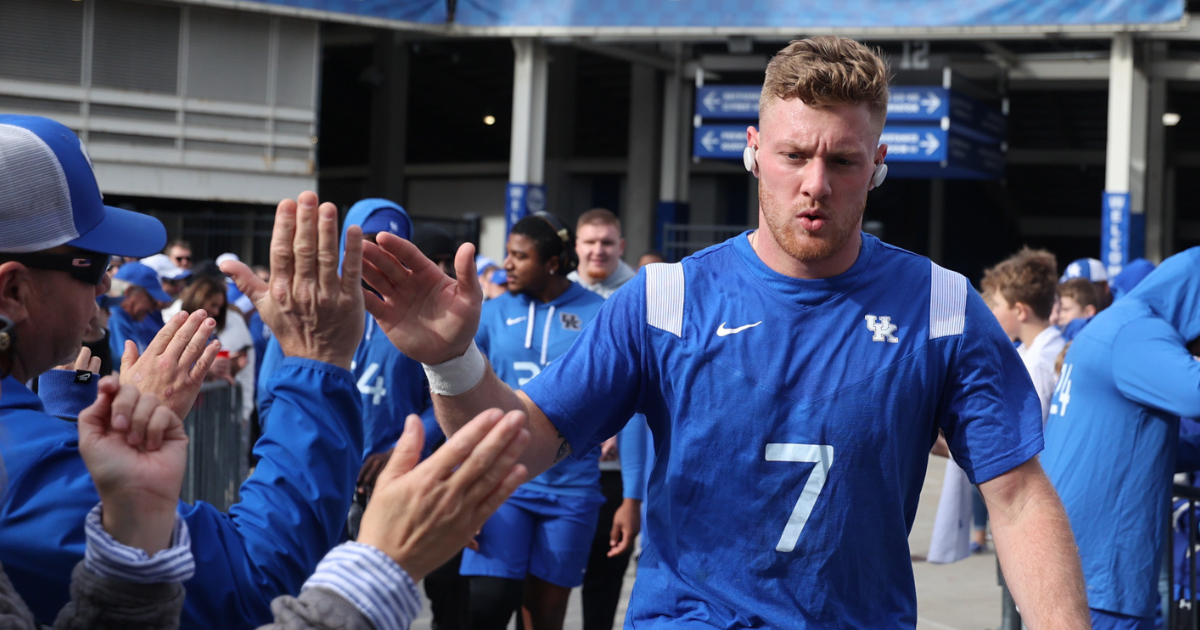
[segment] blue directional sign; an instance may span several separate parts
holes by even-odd
[[[993,107],[939,86],[903,86],[891,88],[887,118],[888,123],[908,123],[937,122],[982,142],[1000,143],[1005,139],[1007,128],[1007,119]]]
[[[949,90],[941,87],[892,87],[890,92],[887,115],[888,122],[921,122],[938,121],[949,115],[950,103],[950,97]]]
[[[1144,255],[1145,238],[1144,233],[1144,214],[1133,214],[1130,205],[1130,194],[1126,192],[1107,192],[1103,193],[1103,203],[1101,261],[1105,264],[1109,279],[1115,276],[1131,261]]]
[[[933,125],[889,125],[884,128],[880,142],[888,145],[886,161],[890,166],[889,175],[898,178],[992,179],[1004,175],[1004,156],[998,146]]]
[[[746,132],[747,124],[737,125],[702,125],[695,128],[693,140],[693,156],[700,158],[721,159],[740,159],[746,146]]]
[[[703,118],[724,119],[757,119],[759,102],[762,86],[758,85],[719,85],[701,87],[696,91],[695,113]]]

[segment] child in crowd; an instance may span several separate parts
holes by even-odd
[[[986,271],[982,284],[992,311],[1008,336],[1021,342],[1017,350],[1031,376],[1042,405],[1043,421],[1047,417],[1051,397],[1057,380],[1054,369],[1055,362],[1065,343],[1058,330],[1049,324],[1056,293],[1057,264],[1054,256],[1047,251],[1024,248],[1016,254]]]
[[[1091,319],[1098,311],[1098,295],[1092,282],[1082,278],[1075,278],[1066,281],[1058,286],[1057,292],[1060,303],[1058,325],[1060,329],[1065,327],[1076,319]]]

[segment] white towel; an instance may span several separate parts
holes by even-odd
[[[972,486],[965,473],[951,458],[947,462],[942,491],[935,519],[927,562],[940,564],[957,562],[971,555],[969,547],[972,522]]]

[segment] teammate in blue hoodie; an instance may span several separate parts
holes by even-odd
[[[1167,260],[1125,296],[1094,318],[1073,342],[1065,358],[1047,422],[1042,464],[1064,502],[1080,552],[1094,628],[1151,628],[1158,596],[1157,583],[1167,525],[1167,510],[1175,464],[1180,417],[1200,417],[1200,365],[1186,347],[1200,335],[1200,248],[1192,248]]]
[[[385,335],[379,333],[374,317],[364,313],[364,334],[356,350],[351,368],[362,404],[363,448],[361,454],[364,460],[373,455],[383,455],[393,447],[402,432],[406,416],[411,413],[421,414],[431,405],[421,365],[401,354]],[[366,241],[373,241],[379,232],[389,232],[407,240],[411,238],[412,222],[403,207],[385,199],[363,199],[348,210],[342,230],[341,248],[344,256],[346,234],[351,226],[360,226]],[[273,338],[269,341],[261,370],[263,377],[273,374],[284,357],[278,341]],[[269,424],[274,398],[272,391],[260,388],[258,397],[260,421],[264,426]]]
[[[581,585],[603,499],[600,489],[599,450],[580,459],[563,462],[524,484],[486,523],[478,539],[478,550],[464,550],[461,574],[470,577],[470,627],[474,630],[504,629],[521,601],[533,620],[533,629],[561,627],[571,589]],[[475,341],[501,380],[514,388],[526,385],[573,344],[603,305],[604,299],[566,278],[575,267],[574,250],[567,228],[554,216],[542,212],[516,222],[510,233],[504,265],[507,275],[507,293],[484,303]]]

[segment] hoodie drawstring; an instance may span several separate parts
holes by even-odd
[[[532,346],[534,323],[536,313],[535,308],[535,304],[531,299],[529,306],[529,311],[527,324],[527,328],[524,347],[529,350]]]
[[[553,320],[555,311],[555,306],[551,305],[549,311],[543,331],[543,335],[541,353],[541,365],[544,366],[547,364],[547,354],[551,324]]]

